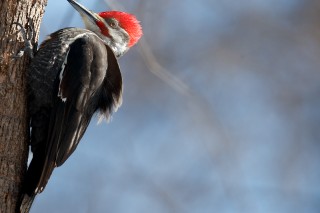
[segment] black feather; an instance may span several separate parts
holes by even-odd
[[[74,151],[86,130],[94,113],[98,111],[108,118],[112,112],[116,110],[121,103],[122,87],[122,78],[117,60],[111,49],[102,42],[95,34],[90,31],[76,28],[66,28],[53,33],[41,46],[31,64],[28,75],[29,101],[29,109],[31,120],[31,146],[33,154],[33,158],[28,169],[23,188],[23,198],[25,193],[32,197],[41,192],[45,187],[51,175],[54,168],[63,164]]]

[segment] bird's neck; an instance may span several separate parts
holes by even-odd
[[[112,39],[102,34],[99,27],[91,22],[84,18],[83,20],[87,30],[89,30],[97,35],[103,42],[104,43],[110,47],[116,56],[117,57],[119,58],[120,57],[129,49],[125,43],[116,42]]]
[[[111,39],[110,38],[103,35],[102,33],[98,32],[94,32],[103,42],[103,43],[111,48],[117,58],[121,57],[125,53],[127,52],[129,48],[128,49],[127,45],[115,42]]]

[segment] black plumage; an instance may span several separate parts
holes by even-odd
[[[28,82],[28,98],[31,132],[31,149],[33,153],[33,157],[27,171],[23,185],[20,199],[17,205],[17,211],[29,212],[35,195],[43,191],[55,167],[62,165],[75,150],[85,131],[94,113],[99,111],[102,117],[108,118],[121,104],[122,98],[122,80],[117,58],[121,56],[142,37],[142,28],[135,16],[121,11],[107,11],[99,13],[92,12],[74,0],[67,1],[79,12],[87,29],[66,28],[51,34],[41,45],[34,58],[32,59],[27,78]]]
[[[63,164],[76,148],[86,129],[93,115],[96,111],[100,111],[100,114],[108,119],[111,113],[117,109],[121,104],[122,96],[122,80],[120,71],[116,57],[111,49],[94,33],[88,30],[75,28],[65,28],[50,35],[47,40],[43,42],[31,63],[28,74],[29,108],[31,129],[31,148],[34,155],[27,172],[24,184],[23,191],[31,197],[43,190],[54,168]]]

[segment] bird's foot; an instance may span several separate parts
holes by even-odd
[[[34,51],[36,51],[36,43],[34,46],[33,43],[35,33],[34,26],[32,21],[29,17],[28,22],[28,26],[29,32],[27,33],[23,26],[20,23],[16,22],[12,23],[20,27],[18,33],[20,32],[24,41],[25,46],[17,53],[12,56],[11,57],[15,59],[20,58],[26,53],[31,58],[35,57],[34,56]]]

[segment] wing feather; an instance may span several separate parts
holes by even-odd
[[[58,75],[56,81],[56,88],[53,107],[51,114],[50,122],[47,141],[45,162],[39,183],[37,189],[41,192],[46,184],[54,168],[63,164],[76,148],[86,129],[90,121],[93,114],[97,108],[99,93],[105,77],[107,69],[107,60],[103,60],[102,56],[107,55],[106,47],[100,43],[96,44],[97,40],[93,37],[84,36],[75,40],[71,45],[65,62],[62,76]]]

